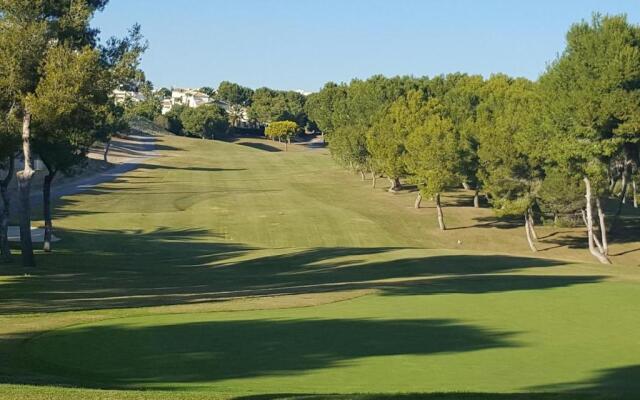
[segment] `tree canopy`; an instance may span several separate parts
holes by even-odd
[[[225,111],[217,105],[209,104],[194,108],[184,107],[180,115],[180,120],[184,130],[188,135],[197,136],[208,139],[212,139],[217,136],[225,134],[229,126]]]

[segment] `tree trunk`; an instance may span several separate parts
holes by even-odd
[[[43,192],[43,211],[45,227],[44,235],[44,239],[43,250],[46,252],[51,252],[51,245],[53,229],[52,223],[51,202],[51,185],[56,173],[56,171],[49,170],[48,176],[47,174],[44,179]]]
[[[364,170],[360,170],[361,180],[364,181],[366,180],[366,176]]]
[[[388,178],[391,186],[390,187],[388,190],[390,192],[396,192],[401,189],[401,184],[399,178]]]
[[[595,247],[594,236],[593,224],[592,205],[592,199],[591,184],[589,179],[585,176],[583,179],[585,184],[586,189],[585,193],[586,203],[586,218],[588,237],[588,244],[590,253],[600,262],[604,264],[612,264],[605,254]]]
[[[594,236],[594,242],[600,252],[603,253],[604,251],[602,246],[599,240],[595,234]],[[581,212],[584,224],[588,229],[588,225],[586,217],[586,211],[583,209],[581,209]]]
[[[469,184],[465,181],[464,182],[463,180],[462,185],[465,190],[470,190],[470,188]]]
[[[609,232],[613,232],[617,226],[622,209],[625,202],[626,194],[628,186],[627,171],[625,170],[622,177],[622,187],[621,192],[619,196],[618,202],[618,206],[616,212],[611,220],[611,223],[609,227]]]
[[[440,230],[442,231],[446,230],[446,227],[444,223],[444,219],[440,198],[440,193],[436,193],[435,198],[436,207],[437,211],[437,217]]]
[[[537,252],[537,249],[533,241],[532,234],[532,229],[530,225],[530,217],[528,211],[524,213],[525,231],[526,236],[528,244],[532,252]]]
[[[620,202],[619,205],[619,209],[623,208],[622,207],[622,204],[626,204],[626,194],[628,186],[628,182],[626,170],[622,178],[622,187],[621,192],[619,198]]]
[[[13,177],[14,171],[14,156],[10,156],[9,159],[7,174],[5,178],[0,183],[0,196],[2,200],[2,210],[0,210],[0,259],[5,262],[11,262],[11,253],[8,238],[8,228],[10,213],[10,198],[8,192],[8,187]]]
[[[415,209],[419,209],[421,205],[422,197],[421,193],[418,193],[418,194],[414,203],[414,207]]]
[[[601,236],[602,253],[605,255],[608,255],[608,247],[607,232],[605,219],[605,215],[602,208],[600,198],[596,196],[596,206],[599,220],[599,224]]]
[[[527,212],[529,224],[529,230],[531,231],[531,235],[535,241],[538,241],[538,236],[534,228],[534,223],[533,214],[531,210],[529,209]]]
[[[618,178],[611,178],[610,182],[609,191],[610,192],[612,193],[615,188],[616,184],[617,184]]]
[[[480,207],[479,202],[479,190],[480,189],[476,188],[474,194],[473,202],[474,208],[478,208]]]
[[[637,184],[635,180],[632,181],[633,197],[633,206],[634,208],[638,208],[637,193]]]
[[[373,169],[371,172],[372,176],[372,188],[374,189],[376,188],[376,184],[377,182],[376,183],[377,176],[376,178],[376,173]]]
[[[108,163],[108,155],[111,145],[111,138],[109,138],[105,144],[105,150],[104,148],[103,158],[105,163]]]
[[[30,130],[31,116],[28,110],[25,110],[23,119],[22,136],[22,142],[24,162],[24,169],[16,173],[19,193],[20,229],[20,236],[22,259],[22,263],[24,267],[35,267],[35,262],[31,232],[30,197],[30,193],[31,183],[34,172],[32,167],[30,139]]]
[[[289,151],[288,150],[288,141],[286,141],[284,142],[285,148],[285,152]]]

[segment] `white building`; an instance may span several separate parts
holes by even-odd
[[[162,108],[161,112],[163,115],[167,113],[172,109],[173,105],[172,100],[169,98],[167,98],[162,100]]]
[[[112,92],[113,94],[113,98],[116,104],[121,104],[128,100],[135,102],[139,102],[145,99],[144,95],[138,92],[128,91],[116,89]]]
[[[255,122],[249,119],[248,108],[240,105],[233,105],[223,101],[209,97],[208,95],[195,89],[181,88],[174,88],[171,93],[171,97],[163,99],[162,104],[162,115],[166,114],[176,105],[183,105],[188,107],[195,108],[205,104],[213,104],[222,108],[229,116],[230,121],[234,127],[249,128],[254,128],[258,126]]]
[[[168,112],[176,105],[183,105],[188,107],[195,108],[201,105],[210,103],[212,100],[208,95],[197,90],[184,88],[176,88],[172,90],[171,97],[163,100],[162,105],[162,114],[166,114]]]

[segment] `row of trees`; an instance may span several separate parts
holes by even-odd
[[[293,121],[286,121],[276,121],[269,124],[265,129],[265,136],[273,140],[277,140],[285,143],[285,152],[288,148],[288,145],[293,137],[298,134],[300,129],[297,123]]]
[[[636,185],[640,163],[640,27],[629,24],[624,16],[595,16],[592,21],[575,24],[567,34],[567,47],[536,82],[499,74],[488,78],[459,74],[425,78],[375,76],[367,80],[354,80],[349,84],[327,83],[321,91],[307,97],[305,112],[328,137],[330,151],[337,162],[362,174],[370,172],[375,186],[377,176],[386,176],[390,182],[390,191],[401,190],[403,180],[419,187],[416,208],[424,197],[434,198],[440,229],[446,229],[440,198],[442,191],[461,185],[475,190],[474,205],[479,207],[479,194],[483,193],[499,216],[520,216],[524,222],[526,237],[531,248],[535,252],[534,210],[560,217],[574,214],[581,215],[587,228],[589,250],[600,262],[609,263],[607,234],[614,229],[623,203],[630,191],[636,207]],[[605,218],[603,202],[615,196],[618,202],[613,217]]]
[[[167,130],[175,134],[180,135],[200,137],[204,139],[213,139],[220,136],[226,135],[230,125],[227,113],[220,107],[214,104],[206,104],[195,108],[179,105],[174,106],[168,113],[163,116],[157,116],[156,122]]]
[[[247,107],[249,118],[263,125],[276,121],[295,121],[301,128],[306,125],[308,120],[305,113],[304,106],[306,99],[304,95],[294,91],[286,91],[276,90],[265,87],[255,90],[227,81],[222,81],[216,91],[208,87],[201,88],[200,90],[216,99],[227,103],[232,107],[236,106],[243,107]]]
[[[256,125],[266,126],[273,122],[293,121],[301,128],[308,127],[309,122],[304,108],[306,97],[298,92],[276,90],[264,87],[256,90],[228,81],[222,81],[216,89],[204,86],[198,90],[211,98],[226,103],[226,114],[229,127],[242,127],[241,121],[247,118]],[[154,93],[145,94],[145,101],[136,103],[127,108],[128,112],[152,120],[157,119],[158,124],[177,134],[182,134],[209,137],[213,134],[199,130],[184,129],[185,122],[181,120],[190,118],[189,113],[185,114],[186,108],[177,106],[164,117],[159,116],[161,107],[160,100],[171,96],[171,90],[162,88]],[[198,113],[197,118],[203,119],[205,114],[212,116],[217,113],[212,104],[206,112]],[[216,123],[218,129],[222,126]]]
[[[146,81],[138,66],[140,58],[146,47],[142,39],[139,26],[134,26],[124,39],[111,38],[104,44],[98,43],[98,31],[90,27],[89,23],[94,13],[104,8],[108,0],[59,1],[35,0],[0,0],[0,168],[6,173],[1,181],[2,209],[0,216],[0,247],[2,259],[7,260],[11,257],[7,234],[11,196],[7,192],[17,164],[21,158],[22,166],[16,174],[18,186],[20,236],[23,262],[24,266],[35,266],[31,236],[30,188],[34,174],[33,159],[37,154],[48,170],[43,187],[43,211],[45,222],[45,251],[51,251],[52,224],[50,195],[53,181],[58,174],[70,174],[85,161],[89,147],[96,141],[108,142],[112,134],[126,127],[124,108],[114,104],[111,94],[115,88],[136,89]]]

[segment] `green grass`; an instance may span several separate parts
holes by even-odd
[[[460,190],[445,197],[448,231],[439,233],[433,207],[412,209],[413,192],[391,195],[334,166],[325,150],[303,150],[291,145],[289,153],[271,151],[274,144],[252,139],[229,143],[160,136],[162,155],[116,180],[58,202],[55,234],[63,239],[52,254],[37,254],[38,269],[27,272],[17,266],[0,266],[0,360],[0,398],[192,399],[237,397],[272,398],[290,397],[379,399],[410,392],[402,398],[454,399],[502,399],[504,394],[521,393],[517,399],[621,398],[640,391],[640,344],[635,333],[640,330],[640,270],[637,266],[640,243],[633,229],[639,215],[626,208],[626,229],[614,239],[611,249],[616,266],[592,265],[580,230],[540,228],[540,252],[532,258],[519,224],[495,220],[490,210],[469,207],[469,193]]]

